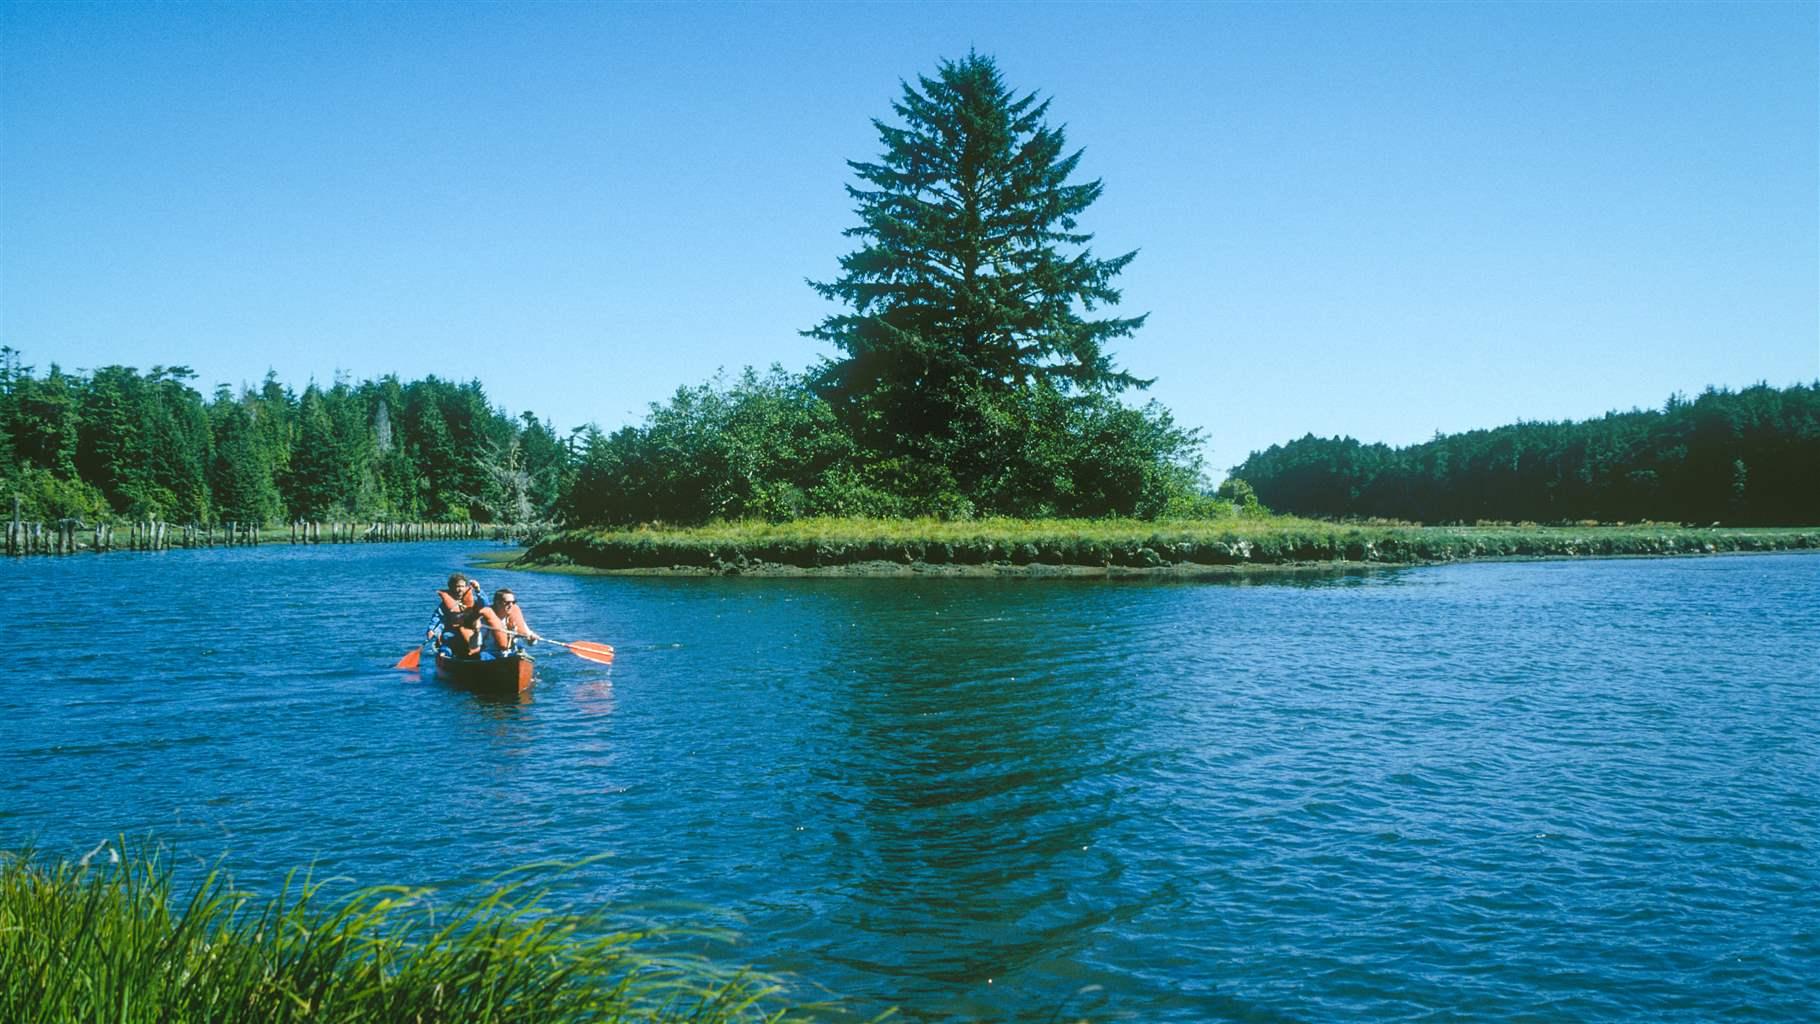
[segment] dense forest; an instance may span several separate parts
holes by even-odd
[[[1778,389],[1763,384],[1736,392],[1710,389],[1693,400],[1672,397],[1660,411],[1615,412],[1588,421],[1524,423],[1445,436],[1405,448],[1310,436],[1254,454],[1234,470],[1271,509],[1310,516],[1395,518],[1433,523],[1487,520],[1550,522],[1647,520],[1738,525],[1810,524],[1820,520],[1820,387],[1820,383]]]
[[[269,376],[257,390],[220,387],[207,400],[192,384],[197,375],[187,367],[103,367],[87,373],[67,373],[54,364],[40,376],[11,348],[0,349],[0,479],[21,501],[25,518],[98,520],[154,518],[187,523],[273,523],[296,519],[369,518],[399,520],[522,522],[548,517],[569,484],[570,446],[529,413],[514,419],[489,404],[479,382],[457,384],[432,377],[403,384],[394,377],[322,387],[311,382],[300,394]]]

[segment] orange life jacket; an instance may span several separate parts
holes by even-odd
[[[446,590],[438,590],[438,594],[442,624],[445,629],[472,628],[479,616],[479,605],[471,589],[458,596],[452,595]]]

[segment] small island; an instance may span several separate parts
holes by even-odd
[[[1133,577],[1197,578],[1266,573],[1339,571],[1486,559],[1663,556],[1820,549],[1820,528],[1694,528],[1670,524],[1551,526],[1529,524],[1427,527],[1404,524],[1342,524],[1273,516],[1148,523],[1142,520],[1064,521],[809,520],[783,524],[753,523],[718,524],[691,529],[636,528],[561,531],[535,541],[522,556],[497,560],[515,567],[644,575],[803,576]]]

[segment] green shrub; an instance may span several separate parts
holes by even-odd
[[[21,498],[20,512],[25,519],[47,521],[71,518],[90,523],[112,517],[106,497],[96,488],[80,480],[60,477],[47,470],[33,467],[24,469],[3,482],[5,488]]]

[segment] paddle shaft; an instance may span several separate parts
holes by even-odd
[[[614,655],[614,649],[611,645],[588,642],[565,642],[539,636],[535,638],[538,642],[547,642],[563,648],[584,659],[601,663],[609,663]],[[516,637],[531,639],[531,635],[508,629],[507,632]]]

